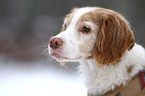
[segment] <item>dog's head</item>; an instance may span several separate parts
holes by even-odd
[[[80,60],[94,58],[100,64],[106,64],[118,62],[126,50],[130,50],[134,45],[135,43],[133,34],[128,22],[118,13],[108,9],[93,7],[85,7],[83,8],[77,8],[73,9],[71,13],[67,15],[65,19],[64,18],[64,23],[62,27],[62,31],[57,35],[53,37],[49,40],[49,54],[56,59],[56,60],[61,62],[66,61],[78,61]]]

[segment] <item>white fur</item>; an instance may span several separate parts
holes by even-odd
[[[85,82],[84,80],[86,87],[87,85],[88,91],[89,93],[97,95],[103,94],[108,91],[111,90],[113,90],[117,87],[115,86],[120,86],[121,84],[125,85],[127,82],[129,80],[136,74],[140,71],[145,67],[145,53],[144,49],[140,45],[136,44],[131,51],[127,51],[126,55],[122,58],[121,62],[120,62],[114,66],[115,65],[106,65],[105,67],[101,68],[100,69],[97,65],[97,63],[94,59],[88,60],[84,60],[80,61],[81,65],[80,66],[81,75],[85,77]],[[132,64],[134,67],[131,73],[129,75],[127,71],[128,69]]]
[[[124,85],[134,76],[145,67],[145,52],[144,48],[137,44],[136,43],[132,50],[128,51],[126,51],[121,59],[117,64],[113,65],[106,65],[102,68],[98,67],[98,64],[96,60],[94,59],[85,59],[88,57],[92,55],[91,52],[93,50],[96,40],[96,34],[97,26],[91,22],[80,22],[82,23],[77,25],[78,22],[77,22],[82,15],[86,13],[94,10],[96,8],[86,7],[84,8],[77,9],[77,10],[70,24],[68,25],[66,30],[51,38],[61,38],[63,41],[63,45],[59,48],[54,50],[49,47],[49,53],[50,55],[55,52],[56,53],[62,56],[60,57],[62,58],[56,58],[54,57],[56,60],[61,62],[68,61],[79,61],[80,63],[80,68],[81,76],[85,78],[85,80],[84,81],[89,93],[97,96],[101,95],[110,90],[114,90],[116,87],[117,86]],[[87,34],[84,34],[80,32],[79,33],[77,28],[84,24],[85,24],[89,26],[92,30],[91,33]],[[127,72],[129,67],[132,66],[133,64],[133,68],[131,73],[129,73]],[[122,18],[124,19],[125,18],[121,17]]]
[[[96,28],[96,25],[95,25],[90,22],[83,22],[79,25],[77,26],[77,24],[76,24],[78,20],[82,15],[86,13],[94,10],[96,8],[85,7],[87,8],[82,8],[77,11],[72,20],[70,24],[64,32],[62,32],[57,35],[51,38],[61,38],[63,40],[63,44],[61,52],[60,51],[58,52],[57,50],[57,53],[62,55],[62,57],[67,57],[67,59],[65,58],[66,59],[62,58],[56,60],[59,61],[77,61],[83,58],[85,58],[89,56],[90,54],[91,56],[90,51],[92,51],[93,48],[96,40],[96,34],[95,32],[97,32],[96,29],[94,29],[92,28]],[[92,34],[88,35],[84,35],[83,33],[79,32],[78,31],[76,28],[77,27],[81,25],[83,25],[84,24],[88,24],[93,30]],[[49,49],[49,54],[53,53],[53,51],[48,45]],[[86,45],[87,42],[87,47]],[[85,41],[84,39],[85,37]],[[93,43],[90,43],[91,42]],[[84,48],[81,48],[82,47]]]
[[[92,10],[96,8],[92,8],[86,7],[87,8],[82,8],[78,10],[76,14],[74,16],[72,20],[74,22],[71,22],[70,26],[68,26],[74,28],[75,27],[78,20],[82,15],[86,13],[91,11]],[[68,29],[69,29],[69,28],[68,27]]]

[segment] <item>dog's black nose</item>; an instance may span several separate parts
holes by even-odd
[[[58,47],[62,46],[63,42],[62,39],[58,38],[53,38],[49,40],[49,44],[51,48],[55,49],[56,48],[60,48]]]

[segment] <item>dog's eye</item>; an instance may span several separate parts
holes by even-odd
[[[87,33],[89,33],[91,30],[92,29],[88,27],[90,26],[83,26],[80,30],[80,32]]]
[[[65,31],[67,27],[67,25],[65,23],[63,26],[62,24],[62,28],[61,31]]]
[[[66,24],[62,27],[64,27],[64,30],[66,30],[67,26]]]
[[[67,25],[65,23],[64,28],[66,30]]]

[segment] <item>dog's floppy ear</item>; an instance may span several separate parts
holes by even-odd
[[[126,50],[130,50],[134,45],[135,44],[134,37],[133,33],[128,23],[122,16],[117,13],[108,11],[109,12],[102,13],[100,11],[98,18],[99,16],[99,20],[100,24],[99,23],[100,29],[97,34],[97,39],[96,44],[95,46],[93,55],[96,60],[97,60],[99,64],[108,64],[118,62],[125,51]]]

